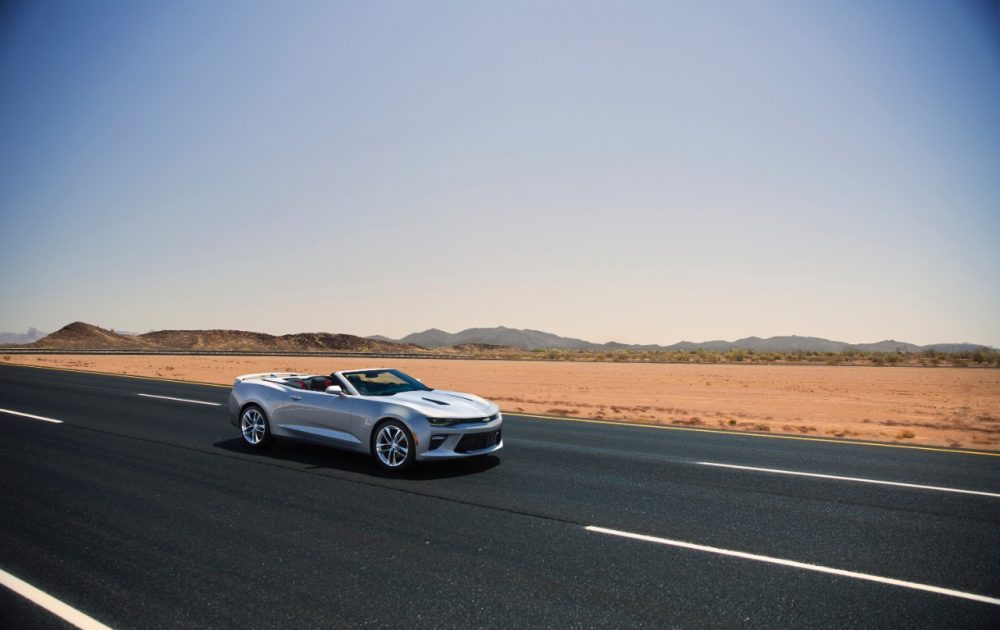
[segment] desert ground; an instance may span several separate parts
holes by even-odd
[[[1000,369],[970,368],[645,364],[514,361],[300,357],[41,355],[4,355],[4,363],[64,368],[230,385],[235,376],[248,373],[278,371],[321,373],[387,364],[413,374],[433,387],[472,392],[499,402],[503,411],[522,413],[701,428],[718,429],[1000,451]]]

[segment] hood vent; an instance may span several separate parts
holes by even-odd
[[[443,406],[449,406],[449,403],[437,400],[424,397],[421,399],[423,400]]]

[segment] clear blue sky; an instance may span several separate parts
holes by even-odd
[[[536,328],[598,341],[655,342],[798,334],[861,342],[893,337],[919,343],[967,340],[1000,346],[1000,11],[996,2],[859,0],[839,2],[241,2],[29,2],[5,4],[0,17],[0,330],[55,329],[75,319],[137,332],[165,328],[240,328],[270,332],[325,331],[398,336],[421,329],[503,325]]]

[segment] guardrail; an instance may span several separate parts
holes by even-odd
[[[34,354],[109,355],[146,355],[185,356],[278,356],[301,357],[358,357],[408,359],[435,359],[450,360],[479,358],[472,355],[445,355],[441,354],[366,352],[358,351],[205,351],[183,350],[114,350],[104,349],[82,350],[19,348],[0,348],[0,354]]]

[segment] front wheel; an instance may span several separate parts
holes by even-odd
[[[383,424],[377,429],[373,443],[373,450],[377,460],[382,467],[394,471],[403,470],[411,466],[415,459],[415,445],[412,436],[407,428],[400,422],[393,419]]]
[[[258,448],[266,446],[271,442],[271,435],[267,418],[263,410],[255,405],[249,405],[242,411],[240,425],[241,433],[244,440],[248,445]]]

